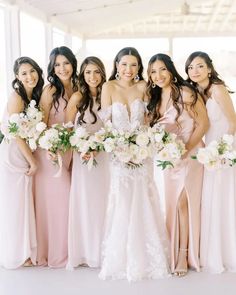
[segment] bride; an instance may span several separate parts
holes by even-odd
[[[103,243],[102,266],[99,276],[102,279],[110,278],[115,279],[127,279],[131,281],[139,280],[145,278],[155,279],[168,276],[169,271],[167,257],[167,243],[166,232],[163,219],[163,215],[160,209],[159,198],[157,190],[154,183],[152,163],[147,161],[143,166],[135,169],[127,168],[124,164],[111,161],[111,180],[105,226],[105,235]],[[128,130],[144,123],[145,109],[145,102],[146,84],[142,77],[143,67],[141,57],[136,49],[131,47],[126,47],[119,51],[115,58],[113,72],[108,82],[104,84],[102,91],[102,107],[104,119],[111,118],[113,126],[119,130]]]

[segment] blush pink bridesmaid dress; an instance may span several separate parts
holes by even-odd
[[[22,266],[29,257],[34,265],[36,262],[36,253],[37,247],[36,238],[35,219],[33,199],[32,188],[32,177],[25,174],[27,172],[29,165],[18,147],[17,143],[13,139],[7,142],[4,139],[0,145],[0,266],[10,269],[14,269]],[[8,124],[8,116],[6,111],[1,125]]]
[[[63,156],[63,163],[60,177],[54,177],[58,170],[58,166],[53,164],[48,158],[46,150],[38,149],[35,154],[39,167],[34,179],[35,208],[36,212],[36,218],[37,240],[38,246],[37,261],[38,265],[42,265],[52,267],[65,267],[67,262],[68,254],[68,220],[69,202],[70,180],[71,175],[70,170],[71,152],[66,152]],[[57,113],[53,105],[49,115],[48,127],[56,123],[61,123],[65,122],[65,102],[61,97],[58,111]]]
[[[189,156],[183,160],[174,168],[164,170],[164,183],[166,207],[166,222],[171,242],[171,270],[173,273],[177,262],[179,247],[179,224],[177,206],[178,208],[178,200],[183,193],[186,194],[188,203],[189,221],[188,261],[189,266],[199,271],[199,255],[200,221],[200,208],[202,188],[203,169],[202,165],[190,158],[190,156],[196,154],[196,149],[202,146],[202,142],[189,152]],[[194,121],[185,109],[178,119],[179,127],[175,120],[177,112],[175,108],[172,105],[164,114],[162,118],[159,119],[159,123],[164,125],[166,130],[169,132],[175,133],[179,139],[183,140],[184,144],[188,141],[194,129]]]
[[[82,163],[79,153],[74,152],[73,157],[72,175],[70,197],[69,220],[68,249],[68,263],[67,268],[70,269],[78,266],[82,264],[86,264],[90,267],[100,267],[101,263],[101,245],[103,237],[104,224],[109,186],[109,167],[108,154],[104,152],[101,152],[96,156],[97,166],[93,167],[89,170],[87,165]],[[94,118],[88,109],[86,109],[83,121],[87,122],[82,125],[92,134],[100,129],[103,125],[102,121],[98,115],[96,123],[92,124]],[[97,113],[97,106],[94,101],[93,113]],[[78,112],[75,121],[75,125],[77,125],[79,114]]]
[[[200,263],[203,271],[214,273],[220,273],[224,271],[236,272],[236,167],[231,167],[220,170],[211,171],[205,170],[204,172],[201,214],[201,231],[200,254]],[[219,105],[215,99],[209,98],[207,101],[206,106],[210,122],[210,127],[206,135],[206,145],[215,140],[219,140],[222,135],[227,133],[229,127],[228,122]]]

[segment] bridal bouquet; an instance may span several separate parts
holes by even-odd
[[[127,131],[118,130],[111,127],[110,126],[110,130],[106,125],[108,132],[105,137],[105,139],[103,143],[105,151],[112,153],[113,158],[125,164],[126,167],[135,169],[142,166],[144,160],[151,156],[152,152],[151,142],[148,133],[148,128],[145,126],[141,126],[133,130]]]
[[[106,135],[106,131],[104,128],[93,134],[88,133],[85,127],[79,126],[80,127],[76,128],[70,137],[69,142],[70,140],[70,144],[73,149],[81,154],[80,156],[83,161],[83,163],[88,165],[88,169],[90,170],[93,166],[97,166],[97,162],[95,158],[94,157],[94,152],[99,152],[104,150],[103,142],[104,142]],[[88,159],[86,159],[86,155],[90,155]]]
[[[154,151],[152,152],[156,153],[157,162],[157,166],[162,168],[162,170],[169,167],[173,167],[178,163],[181,158],[181,157],[186,151],[185,146],[182,140],[178,139],[177,138],[176,134],[165,131],[163,126],[158,124],[153,125],[155,126],[149,128],[149,136],[151,140]]]
[[[43,115],[41,111],[36,107],[36,102],[32,99],[25,112],[17,113],[12,114],[9,118],[7,126],[2,126],[2,131],[6,139],[9,140],[18,136],[23,139],[25,139],[27,143],[32,151],[36,150],[39,138],[42,133],[46,128],[46,124],[42,121]]]
[[[196,156],[192,156],[193,159],[196,159],[205,166],[207,170],[211,170],[220,169],[226,167],[233,166],[236,162],[236,150],[233,149],[234,137],[233,135],[224,134],[218,141],[214,141],[210,142],[207,146],[203,148],[199,148],[198,152],[197,152]]]

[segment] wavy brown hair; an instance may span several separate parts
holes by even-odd
[[[197,93],[195,89],[191,84],[187,82],[180,76],[175,67],[173,62],[169,56],[165,54],[160,53],[151,57],[151,58],[148,64],[148,68],[147,72],[148,74],[147,93],[150,101],[147,107],[149,112],[150,120],[150,125],[153,126],[158,120],[161,116],[159,111],[161,104],[161,100],[162,90],[163,89],[156,85],[153,89],[153,82],[151,79],[151,72],[152,64],[158,60],[163,62],[171,76],[171,91],[170,98],[175,109],[176,109],[177,113],[175,120],[178,122],[178,119],[182,112],[184,108],[185,104],[184,104],[181,91],[183,86],[185,86],[191,89],[194,97],[193,101],[190,105],[190,108],[194,106],[197,100]]]
[[[53,104],[57,113],[59,106],[59,98],[62,97],[65,101],[67,106],[67,101],[65,97],[64,98],[65,92],[65,90],[63,84],[55,73],[55,64],[57,55],[61,55],[65,56],[72,66],[73,70],[71,79],[72,81],[72,88],[74,92],[79,90],[78,89],[78,82],[77,65],[77,61],[75,56],[71,50],[71,49],[65,46],[60,46],[62,47],[57,47],[55,48],[51,51],[49,59],[50,59],[47,70],[48,74],[47,78],[50,83],[50,87],[52,88],[54,86],[56,90],[53,94]]]
[[[31,99],[36,101],[36,105],[38,106],[40,98],[41,97],[44,83],[43,75],[43,71],[35,61],[29,57],[19,57],[19,58],[15,60],[14,64],[13,69],[15,76],[18,75],[20,67],[23,64],[30,64],[36,71],[38,75],[38,80],[37,84],[34,88],[32,93],[32,97]],[[18,95],[20,95],[24,103],[24,108],[26,108],[30,101],[29,100],[27,96],[27,94],[23,85],[16,77],[15,78],[12,82],[12,86]]]
[[[211,73],[209,77],[209,83],[206,89],[204,89],[203,94],[207,97],[209,97],[209,89],[211,88],[212,84],[224,85],[227,89],[229,93],[234,93],[233,91],[229,90],[225,83],[219,76],[219,75],[215,69],[213,64],[212,60],[207,53],[200,51],[194,51],[187,59],[185,65],[185,71],[187,75],[188,75],[188,69],[193,60],[197,57],[199,57],[203,59],[207,66],[207,68],[211,70]],[[197,83],[191,80],[188,76],[187,81],[189,82],[196,87],[197,87]]]
[[[77,108],[80,114],[79,118],[78,119],[78,124],[86,123],[84,120],[85,111],[89,108],[89,110],[95,120],[91,123],[93,124],[97,122],[97,117],[95,113],[93,111],[93,107],[94,103],[92,95],[90,91],[89,86],[86,82],[84,77],[84,73],[87,66],[90,64],[97,66],[100,72],[101,78],[101,83],[98,85],[97,90],[97,95],[95,100],[98,105],[98,110],[101,109],[101,94],[102,86],[105,82],[106,80],[106,76],[105,69],[104,65],[100,59],[94,56],[90,56],[90,57],[85,58],[81,65],[79,75],[79,85],[80,91],[82,95],[82,98]]]

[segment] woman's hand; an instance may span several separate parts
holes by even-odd
[[[29,165],[29,169],[28,170],[25,174],[28,176],[32,176],[35,175],[36,172],[38,167],[36,161],[35,162],[31,162]]]
[[[86,153],[82,158],[83,160],[88,161],[89,161],[93,154],[93,158],[94,158],[97,156],[98,152],[96,151],[91,151],[93,152]]]

